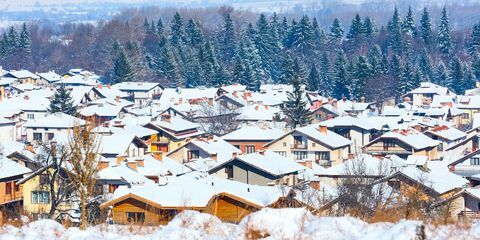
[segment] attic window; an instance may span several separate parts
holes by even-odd
[[[470,165],[480,165],[480,158],[476,157],[472,158],[470,160]]]

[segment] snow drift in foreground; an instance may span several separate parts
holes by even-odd
[[[199,213],[194,211],[185,211],[180,214],[166,226],[152,227],[141,227],[110,225],[111,226],[101,225],[90,228],[86,231],[82,231],[77,228],[65,228],[60,224],[51,220],[39,220],[18,228],[11,226],[0,227],[0,239],[44,239],[48,240],[61,239],[93,239],[97,240],[106,239],[180,239],[184,240],[191,239],[240,239],[253,238],[284,239],[389,239],[480,239],[480,223],[476,223],[467,229],[459,228],[454,226],[424,227],[420,221],[401,221],[397,223],[383,223],[369,224],[363,221],[349,217],[317,217],[312,215],[304,209],[264,209],[246,216],[238,225],[223,223],[217,218],[208,214]]]

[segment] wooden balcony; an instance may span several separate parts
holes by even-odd
[[[8,193],[4,190],[2,191],[0,191],[1,192],[0,197],[0,204],[4,204],[21,200],[23,199],[23,195],[22,186],[18,186],[17,190],[13,185],[10,193]],[[3,187],[5,189],[5,183],[1,183],[3,184],[0,184],[0,187]],[[14,182],[10,182],[8,183],[12,183]]]
[[[459,220],[466,219],[480,219],[480,211],[462,211],[458,214],[458,218]]]
[[[291,144],[290,147],[292,149],[301,149],[305,150],[307,149],[307,145],[305,144]]]

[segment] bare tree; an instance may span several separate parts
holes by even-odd
[[[75,126],[69,137],[68,147],[69,145],[69,154],[66,160],[69,166],[67,173],[73,185],[73,188],[80,198],[80,228],[85,229],[87,225],[87,211],[88,203],[93,194],[93,189],[96,182],[96,175],[98,170],[97,166],[99,158],[99,152],[100,138],[92,132],[92,126],[88,125],[83,128],[79,126]]]
[[[49,143],[41,143],[39,153],[37,156],[37,161],[40,165],[39,173],[40,181],[40,185],[47,185],[50,193],[51,200],[51,204],[48,216],[50,218],[55,218],[57,213],[59,213],[59,206],[64,203],[68,202],[72,187],[64,168],[68,154],[67,146],[53,142]]]
[[[200,114],[196,115],[196,119],[202,127],[202,130],[210,134],[220,136],[235,130],[238,126],[237,118],[239,114],[236,108],[230,109],[225,107],[220,104],[210,103],[200,103]]]

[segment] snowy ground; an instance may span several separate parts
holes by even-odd
[[[63,239],[93,239],[97,240],[106,239],[180,239],[184,240],[193,239],[240,239],[264,237],[268,239],[361,239],[383,240],[394,239],[420,239],[424,236],[428,239],[480,239],[480,223],[474,224],[469,228],[464,229],[452,226],[430,227],[423,227],[421,222],[411,221],[402,221],[396,224],[384,223],[369,224],[357,219],[348,217],[314,217],[303,209],[264,209],[247,217],[238,225],[223,223],[211,215],[190,211],[186,211],[180,214],[166,226],[158,227],[100,226],[91,227],[86,232],[75,228],[65,229],[62,225],[50,220],[42,220],[30,223],[20,228],[6,226],[0,229],[0,239],[22,239],[35,240],[42,239],[46,240]]]

